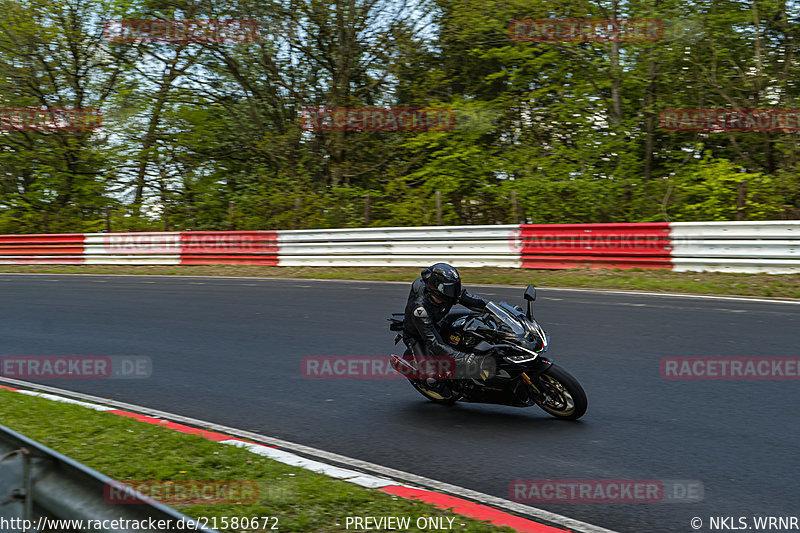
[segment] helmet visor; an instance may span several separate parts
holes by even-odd
[[[447,283],[440,283],[437,287],[438,292],[439,292],[446,297],[452,299],[457,299],[460,295],[461,284],[459,280],[455,282]]]

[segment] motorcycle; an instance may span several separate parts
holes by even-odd
[[[458,401],[526,407],[537,405],[550,414],[560,419],[575,420],[583,416],[587,408],[587,398],[582,386],[573,376],[544,355],[550,345],[550,338],[533,317],[533,303],[536,298],[536,289],[529,285],[523,294],[527,304],[527,311],[504,302],[488,302],[484,311],[454,310],[441,320],[440,329],[443,338],[456,349],[481,355],[490,355],[494,364],[490,377],[463,379],[438,379],[419,372],[425,357],[416,355],[410,345],[415,339],[404,339],[402,333],[395,336],[395,344],[403,339],[408,348],[402,356],[390,355],[391,366],[406,377],[417,391],[435,403],[452,404]],[[390,331],[403,331],[404,313],[394,313],[390,319]]]

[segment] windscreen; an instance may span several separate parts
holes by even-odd
[[[503,329],[518,335],[522,335],[526,332],[520,321],[506,310],[493,302],[489,302],[485,308],[493,314],[500,322],[504,326]]]

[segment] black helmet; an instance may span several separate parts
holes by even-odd
[[[451,265],[444,263],[437,263],[422,271],[421,275],[430,293],[438,299],[442,300],[452,305],[457,302],[461,293],[461,280],[458,271]]]

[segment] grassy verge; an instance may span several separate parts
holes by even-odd
[[[532,283],[538,286],[611,289],[768,297],[800,298],[800,274],[772,275],[760,274],[704,273],[681,273],[665,270],[577,269],[559,270],[526,270],[507,268],[461,268],[466,284],[492,284],[525,285]],[[239,265],[180,266],[75,265],[69,266],[39,265],[0,265],[0,272],[103,274],[181,275],[337,279],[390,281],[410,281],[419,275],[420,268],[390,267],[275,267]]]
[[[419,517],[454,517],[427,504],[402,499],[302,469],[285,465],[232,446],[219,444],[197,436],[184,434],[106,413],[0,390],[0,419],[4,425],[117,480],[173,480],[252,481],[258,483],[257,502],[249,504],[225,503],[182,505],[173,506],[191,517],[278,517],[278,530],[285,532],[345,532],[345,516],[403,516],[411,518],[412,530],[427,531],[413,527]],[[498,532],[511,530],[456,516],[452,524],[454,530],[466,532]],[[267,528],[217,528],[221,531],[270,531],[275,521],[270,521]]]

